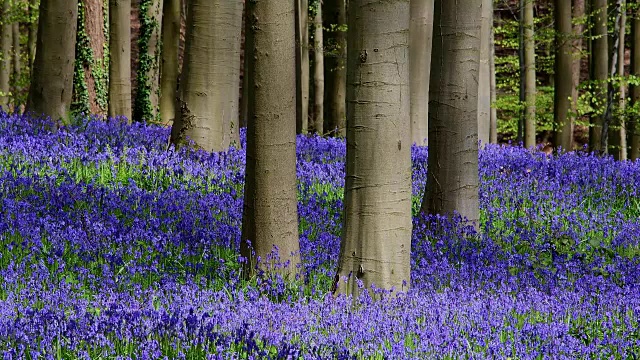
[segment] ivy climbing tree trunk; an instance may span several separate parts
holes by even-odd
[[[592,70],[594,85],[594,108],[598,111],[596,115],[592,117],[592,121],[589,133],[589,147],[591,151],[604,151],[601,146],[602,140],[602,134],[607,95],[607,85],[609,56],[608,33],[607,25],[608,13],[606,0],[593,0],[593,37],[592,65]]]
[[[0,63],[0,105],[5,112],[9,111],[10,96],[9,95],[11,90],[10,86],[11,68],[12,31],[12,26],[8,19],[10,14],[11,6],[10,0],[2,0],[2,15],[1,17],[3,20],[0,26],[0,48],[2,60]]]
[[[189,140],[193,141],[197,147],[209,151],[223,151],[228,149],[231,143],[231,124],[237,122],[239,105],[239,85],[242,14],[243,5],[242,0],[189,0],[185,54],[179,88],[175,120],[172,127],[171,140],[177,146],[183,145]]]
[[[410,0],[410,9],[409,45],[410,67],[410,110],[412,143],[419,145],[428,145],[428,100],[430,68],[433,25],[433,0]]]
[[[295,39],[296,0],[280,0],[276,1],[249,1],[247,19],[250,23],[247,28],[251,30],[246,33],[246,46],[252,47],[253,57],[248,57],[247,76],[249,80],[248,109],[247,148],[241,244],[241,255],[248,260],[244,267],[246,277],[254,273],[258,258],[262,259],[261,268],[266,269],[269,256],[276,246],[280,261],[289,262],[289,266],[281,272],[292,274],[301,274],[299,248],[297,206],[296,161],[296,73],[291,70],[295,68],[297,45]],[[250,248],[247,241],[251,242]]]
[[[571,106],[572,86],[572,59],[571,36],[572,32],[571,15],[571,2],[566,0],[554,0],[554,6],[555,26],[556,38],[555,70],[554,114],[554,123],[556,128],[554,145],[562,147],[566,152],[572,150],[573,146],[573,123],[569,114]]]
[[[295,0],[296,10],[296,34],[296,75],[296,131],[300,134],[306,134],[308,131],[309,107],[309,29],[308,8],[309,8],[308,0]]]
[[[362,281],[366,290],[374,284],[378,288],[406,291],[410,284],[410,258],[412,223],[411,216],[411,141],[408,32],[410,19],[408,1],[402,0],[374,1],[362,0],[349,0],[349,19],[347,78],[347,145],[343,228],[337,274],[334,283],[335,291],[342,294],[351,294],[355,297],[361,292],[358,281]]]
[[[131,121],[132,110],[131,85],[131,22],[130,18],[131,8],[131,0],[109,0],[109,52],[110,56],[109,77],[108,116],[112,117],[123,116],[129,121]]]
[[[313,129],[314,132],[320,135],[323,135],[324,115],[324,59],[323,36],[322,7],[319,0],[315,10],[313,26],[314,24],[314,35],[313,39],[314,43],[314,74],[313,78],[314,90]]]
[[[36,115],[44,115],[49,116],[53,119],[66,119],[69,113],[73,86],[73,71],[75,55],[75,44],[78,8],[76,1],[60,0],[41,0],[39,10],[39,18],[37,47],[31,79],[31,83],[26,110]]]
[[[139,6],[139,14],[141,26],[138,41],[139,57],[137,71],[137,86],[133,109],[133,119],[136,121],[153,122],[157,120],[159,109],[159,101],[160,49],[161,24],[162,18],[163,0],[141,0]]]
[[[524,96],[525,100],[524,109],[524,132],[523,137],[524,145],[527,149],[536,145],[536,76],[535,53],[534,22],[533,0],[525,0],[523,12],[523,23],[524,29],[523,33],[524,37],[523,41],[524,47],[524,79],[525,84],[524,89],[525,93]]]
[[[323,13],[325,53],[325,113],[326,127],[332,136],[346,137],[346,74],[347,28],[346,0],[323,0]]]
[[[635,7],[633,11],[632,26],[631,57],[631,74],[637,77],[640,77],[640,0],[635,0],[634,3]],[[630,119],[629,130],[630,131],[629,138],[630,145],[629,156],[629,160],[637,160],[640,156],[640,122],[638,113],[636,109],[633,113]],[[640,108],[640,85],[631,85],[631,101],[634,108]]]
[[[481,0],[460,0],[456,2],[445,0],[436,0],[434,14],[434,37],[432,53],[429,102],[429,137],[428,176],[421,211],[429,213],[450,216],[456,211],[462,216],[477,224],[479,217],[478,190],[479,186],[478,167],[478,128],[477,124],[479,58],[481,42],[480,38],[481,24]]]
[[[172,125],[176,113],[175,109],[179,71],[179,49],[180,37],[181,15],[181,0],[164,0],[163,8],[162,31],[162,47],[161,80],[160,110],[161,122],[166,125]]]

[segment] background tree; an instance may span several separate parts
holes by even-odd
[[[0,105],[4,111],[9,111],[10,95],[11,58],[12,40],[12,25],[10,20],[11,4],[10,0],[2,0],[2,23],[0,26],[0,48],[2,59],[0,63]]]
[[[572,15],[573,21],[573,45],[572,80],[572,96],[570,116],[574,122],[578,120],[579,110],[579,94],[580,78],[582,70],[583,48],[583,40],[585,29],[586,20],[585,11],[585,0],[573,0],[573,11]]]
[[[323,34],[322,11],[322,1],[318,0],[314,9],[314,19],[313,24],[314,32],[313,36],[314,48],[314,59],[313,66],[314,70],[313,81],[314,86],[313,123],[313,129],[317,134],[322,135],[324,131],[323,124],[324,126],[324,53]]]
[[[478,127],[477,123],[479,58],[480,52],[481,10],[482,2],[478,0],[462,0],[455,2],[444,0],[436,0],[434,14],[434,37],[432,53],[429,100],[429,139],[428,176],[421,211],[433,214],[451,215],[454,211],[474,222],[478,222],[479,216],[478,189],[479,185],[478,170]]]
[[[327,123],[326,127],[333,135],[342,137],[346,136],[346,65],[347,43],[347,27],[346,0],[323,0],[323,12],[325,55],[324,63],[325,65],[325,118]]]
[[[428,101],[430,68],[433,27],[433,0],[410,0],[410,9],[409,45],[410,67],[410,101],[411,135],[413,143],[420,145],[428,145]]]
[[[409,12],[409,2],[401,0],[374,2],[363,0],[349,0],[349,12],[347,102],[347,149],[344,204],[344,221],[335,290],[339,293],[357,295],[360,290],[356,280],[362,281],[367,289],[374,283],[377,288],[406,290],[410,282],[410,257],[412,224],[411,215],[411,146],[410,123],[408,46]]]
[[[629,155],[629,160],[637,160],[640,156],[640,127],[638,119],[638,109],[640,106],[640,86],[636,84],[631,86],[631,102],[635,110],[632,116],[631,116],[629,128],[630,129],[629,140],[630,144]],[[632,3],[636,6],[633,9],[632,26],[631,57],[631,74],[637,77],[640,77],[640,1],[636,0]]]
[[[135,121],[155,121],[158,115],[159,98],[160,52],[160,43],[161,27],[163,8],[163,0],[141,0],[139,4],[139,15],[141,23],[139,38],[137,40],[139,54],[138,65],[136,72],[136,89],[133,110],[133,117]]]
[[[39,10],[39,20],[37,46],[26,110],[37,115],[43,114],[55,119],[66,118],[69,113],[71,100],[73,80],[73,68],[75,56],[75,38],[77,23],[78,6],[76,2],[65,0],[41,0]]]
[[[35,57],[37,35],[38,23],[38,0],[28,0],[28,8],[29,22],[27,27],[28,31],[27,48],[28,66],[31,71],[33,64]]]
[[[108,114],[110,117],[123,116],[130,121],[132,115],[131,62],[131,22],[130,18],[131,8],[131,0],[109,0],[109,55],[110,53],[108,104]]]
[[[607,26],[608,13],[606,0],[593,0],[593,30],[592,65],[592,69],[594,92],[593,96],[596,102],[593,106],[597,109],[602,109],[606,106],[607,92],[607,81],[609,73],[608,65],[609,61],[608,31]],[[589,133],[589,148],[593,151],[603,151],[602,146],[602,130],[604,119],[604,111],[598,111],[596,115],[592,117],[592,122]]]
[[[572,62],[571,35],[572,31],[571,16],[571,2],[564,0],[554,0],[555,33],[555,70],[554,117],[554,123],[556,128],[554,144],[568,151],[573,150],[573,124],[569,113],[571,106],[572,86],[573,82],[572,75]]]
[[[247,145],[241,251],[242,256],[249,260],[245,267],[245,274],[251,274],[258,257],[265,260],[276,245],[281,261],[290,261],[289,272],[297,272],[300,265],[297,210],[296,158],[296,73],[290,70],[295,68],[297,46],[295,40],[295,0],[248,1],[248,29],[245,46],[252,47],[253,57],[248,57],[248,73],[244,75],[249,78]],[[252,250],[247,244],[247,240],[251,240]]]
[[[193,141],[197,147],[209,151],[222,151],[228,149],[231,142],[231,124],[236,122],[238,117],[241,34],[243,0],[189,0],[188,7],[185,55],[178,93],[176,113],[171,135],[171,142],[179,146],[184,144],[188,139]]]
[[[181,11],[182,7],[181,0],[164,0],[162,22],[162,56],[160,80],[160,103],[159,107],[160,113],[160,118],[162,123],[168,125],[172,124],[175,116],[175,107],[177,92],[177,87],[179,72],[179,47],[180,39]]]
[[[11,91],[13,95],[13,110],[19,112],[20,102],[21,97],[19,94],[21,91],[22,64],[21,57],[21,51],[19,22],[16,18],[12,23],[12,62]]]
[[[495,36],[492,25],[491,32],[491,37],[490,72],[490,95],[491,99],[490,122],[490,143],[494,144],[498,144],[498,133],[497,129],[498,125],[498,120],[496,103],[497,99],[496,68],[495,60],[496,56],[495,49]],[[494,22],[492,19],[492,24]]]
[[[533,0],[525,0],[524,6],[522,11],[524,56],[524,84],[524,132],[523,136],[524,146],[528,148],[536,145],[536,78],[535,55],[534,21]]]
[[[309,5],[308,0],[295,0],[296,8],[296,68],[295,66],[297,76],[296,81],[296,132],[306,134],[308,130],[309,108],[309,38],[309,22],[308,15]]]

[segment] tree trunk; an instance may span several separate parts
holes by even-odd
[[[481,41],[479,67],[478,90],[478,107],[477,111],[478,131],[478,140],[483,147],[489,142],[490,136],[491,96],[490,92],[491,88],[490,79],[490,63],[489,63],[491,39],[491,33],[493,14],[493,0],[482,0],[481,25]]]
[[[597,113],[593,118],[589,133],[589,147],[591,151],[606,151],[601,147],[602,137],[602,131],[607,94],[607,88],[609,53],[608,40],[607,19],[608,13],[606,0],[594,0],[593,16],[594,20],[593,33],[593,51],[592,58],[594,89],[594,96],[595,102],[593,105]]]
[[[248,30],[245,46],[250,46],[255,56],[247,58],[249,71],[246,75],[250,81],[248,110],[247,147],[241,253],[249,261],[244,264],[245,276],[253,275],[258,257],[263,260],[259,266],[264,269],[268,266],[269,256],[276,246],[280,261],[290,261],[288,268],[282,271],[291,274],[298,273],[300,264],[297,211],[296,154],[296,73],[292,71],[296,65],[296,54],[298,47],[295,41],[296,0],[281,0],[277,1],[248,1]],[[246,241],[252,242],[250,248]]]
[[[491,100],[490,123],[490,143],[494,144],[498,144],[497,127],[497,108],[495,107],[496,99],[496,85],[495,48],[495,36],[493,30],[493,20],[492,22],[491,30],[490,57],[490,92]]]
[[[19,107],[22,105],[19,100],[21,99],[20,93],[21,93],[20,83],[22,70],[21,61],[20,33],[19,28],[19,22],[15,21],[12,25],[12,56],[12,75],[13,111],[19,113],[20,111]]]
[[[167,125],[172,125],[176,113],[175,109],[179,71],[179,53],[181,14],[182,7],[181,0],[164,0],[162,22],[162,57],[160,81],[160,116],[162,124]]]
[[[410,0],[410,9],[409,45],[410,67],[410,110],[412,143],[419,145],[428,145],[428,100],[431,52],[432,37],[433,31],[433,0]]]
[[[322,13],[322,8],[321,3],[317,5],[314,20],[314,81],[314,103],[313,130],[319,135],[323,135],[324,113],[324,59],[323,36]]]
[[[242,90],[239,114],[239,123],[240,127],[246,127],[248,118],[248,96],[249,80],[247,75],[248,73],[248,59],[253,56],[252,48],[248,46],[246,41],[247,37],[247,33],[252,30],[247,27],[250,23],[247,19],[247,0],[244,0],[243,20],[242,29],[242,44],[243,49],[242,64],[243,68],[242,75]]]
[[[523,41],[524,45],[524,78],[525,85],[524,87],[525,95],[524,114],[525,112],[523,141],[526,148],[534,147],[536,144],[536,80],[535,49],[533,0],[526,0],[523,13],[524,37]]]
[[[130,122],[132,117],[131,58],[131,23],[130,19],[131,7],[131,0],[109,0],[109,51],[110,55],[109,78],[109,90],[108,113],[109,117],[123,116]]]
[[[410,257],[412,222],[411,217],[411,151],[408,48],[409,6],[408,1],[398,0],[375,2],[364,0],[349,0],[349,10],[347,116],[347,150],[344,207],[344,223],[338,269],[334,285],[338,293],[358,295],[360,291],[358,280],[363,282],[365,290],[374,285],[378,288],[407,291],[410,283]]]
[[[133,117],[135,121],[153,122],[158,120],[159,105],[160,45],[161,28],[163,0],[141,0],[139,10],[139,14],[141,23],[140,36],[138,39],[139,57],[137,72],[137,86],[133,110]]]
[[[178,146],[184,145],[190,139],[197,147],[209,151],[226,151],[231,143],[231,124],[237,122],[239,103],[238,95],[239,91],[240,57],[243,0],[189,0],[185,54],[178,93],[178,103],[170,141]]]
[[[300,134],[306,134],[308,131],[309,105],[309,37],[308,0],[295,0],[296,8],[296,41],[297,45],[296,58],[296,90],[296,131]]]
[[[624,74],[625,47],[624,45],[626,24],[626,6],[624,0],[618,0],[616,6],[616,16],[613,40],[614,44],[611,62],[611,78],[622,77],[619,86],[616,90],[611,84],[609,89],[611,102],[608,106],[608,112],[607,117],[608,121],[608,153],[612,154],[616,160],[626,160],[627,156],[626,143],[625,117],[624,112],[626,91],[625,87]],[[618,95],[618,107],[616,116],[613,116],[613,109],[614,93],[617,89]]]
[[[28,14],[29,12],[28,34],[27,45],[28,59],[28,63],[29,71],[32,72],[33,62],[35,57],[38,23],[38,0],[28,0],[29,7]]]
[[[323,4],[325,56],[324,62],[325,66],[325,119],[327,123],[326,127],[333,136],[346,137],[346,79],[347,29],[346,0],[324,0]]]
[[[75,44],[78,8],[77,2],[65,0],[41,0],[39,10],[39,19],[37,47],[26,110],[36,115],[43,115],[50,116],[53,120],[66,119],[69,113],[72,94],[73,80],[73,70],[75,55]]]
[[[11,61],[12,35],[12,24],[8,21],[3,21],[0,27],[0,49],[3,61],[0,62],[0,105],[5,112],[9,112],[10,94]],[[11,8],[11,4],[10,0],[3,0],[2,5],[2,17],[8,19]]]
[[[580,84],[581,65],[583,57],[582,53],[583,45],[583,40],[585,29],[584,21],[585,13],[585,0],[573,0],[573,18],[575,22],[573,26],[573,50],[572,75],[572,94],[571,113],[570,115],[574,124],[578,116],[578,105],[579,93],[578,88]]]
[[[479,57],[480,53],[481,9],[482,4],[480,0],[460,0],[454,3],[446,0],[436,0],[434,15],[434,37],[432,53],[429,101],[429,137],[428,178],[421,210],[433,214],[451,215],[456,211],[471,221],[477,223],[479,219],[478,190],[479,186],[478,167],[478,129],[477,122]]]
[[[640,77],[640,7],[634,8],[634,15],[632,18],[632,29],[631,70],[631,74]],[[640,124],[638,112],[637,111],[633,113],[629,126],[630,132],[629,140],[630,144],[629,160],[635,160],[640,158]],[[637,107],[640,102],[640,85],[631,85],[631,100],[634,107]],[[637,0],[633,3],[637,6],[640,4],[640,1]]]
[[[572,31],[571,16],[571,2],[566,0],[554,0],[554,11],[556,30],[555,84],[554,101],[554,123],[556,127],[555,138],[555,145],[560,147],[567,152],[573,150],[573,124],[570,114],[572,90],[572,59],[571,36]]]

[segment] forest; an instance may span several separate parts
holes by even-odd
[[[0,355],[8,359],[637,359],[640,349],[640,0],[0,0]]]

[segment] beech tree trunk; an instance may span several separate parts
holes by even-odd
[[[478,108],[477,113],[478,119],[478,139],[482,147],[489,142],[490,136],[491,96],[490,92],[491,88],[490,79],[490,65],[489,61],[491,40],[490,42],[493,14],[493,0],[482,0],[481,23],[481,40],[479,66],[478,91]]]
[[[535,54],[535,47],[533,9],[533,0],[525,0],[525,4],[523,14],[524,37],[523,41],[524,45],[524,73],[525,107],[524,132],[523,141],[526,148],[534,147],[536,144],[536,77]]]
[[[314,20],[314,77],[313,81],[314,85],[313,131],[319,135],[323,135],[324,129],[323,127],[324,123],[324,59],[323,36],[322,7],[320,3],[317,5]]]
[[[3,21],[0,27],[0,48],[2,59],[0,63],[0,105],[5,112],[9,112],[10,94],[11,60],[12,38],[12,24],[8,21]],[[11,9],[11,4],[10,0],[2,0],[2,17],[8,19],[9,13]]]
[[[589,147],[591,151],[596,151],[601,152],[606,150],[601,148],[602,138],[602,133],[605,113],[607,94],[607,80],[609,73],[608,65],[609,61],[609,52],[607,22],[608,13],[606,0],[593,0],[593,16],[594,22],[593,31],[594,39],[592,40],[593,44],[592,64],[593,68],[592,72],[594,83],[594,96],[595,102],[593,105],[597,112],[592,118],[592,122],[589,133]]]
[[[625,88],[625,81],[621,80],[617,89],[610,85],[609,89],[607,118],[608,130],[608,153],[612,154],[616,160],[626,160],[627,156],[626,145],[625,117],[624,114],[626,89]],[[614,34],[613,39],[613,49],[610,63],[611,69],[611,77],[614,78],[620,76],[624,77],[624,63],[625,47],[624,45],[626,24],[626,6],[624,0],[618,0],[615,7],[616,14]],[[617,112],[614,117],[613,111],[614,93],[618,91],[618,107]]]
[[[407,291],[410,283],[411,213],[411,150],[408,45],[409,13],[409,2],[401,0],[374,2],[363,0],[349,0],[347,118],[347,150],[344,205],[344,222],[338,268],[334,285],[337,293],[359,295],[358,280],[363,282],[365,290],[374,285],[378,288]]]
[[[477,123],[479,58],[480,54],[481,8],[483,3],[479,0],[460,0],[456,2],[445,0],[436,0],[434,15],[434,37],[432,53],[429,101],[429,139],[428,176],[421,211],[450,216],[456,211],[462,216],[477,224],[479,217],[479,207],[478,192],[479,185],[478,166],[478,128]]]
[[[243,5],[242,0],[189,0],[185,54],[178,94],[178,105],[172,130],[171,141],[178,146],[184,145],[189,140],[193,141],[197,147],[209,151],[223,151],[228,149],[231,143],[231,124],[237,122],[239,105],[239,85],[242,13]]]
[[[176,113],[175,109],[179,71],[179,53],[181,14],[182,7],[181,0],[164,0],[162,22],[162,56],[160,82],[160,116],[162,124],[167,125],[172,125]]]
[[[296,131],[300,134],[304,134],[308,133],[309,105],[309,37],[308,0],[295,0],[296,8],[296,42],[297,46],[296,55],[296,99]]]
[[[571,2],[566,0],[554,0],[554,8],[556,39],[555,75],[554,110],[554,123],[556,127],[555,138],[554,142],[556,146],[560,146],[564,151],[571,151],[573,148],[573,123],[570,116],[572,89],[572,55],[573,51],[571,45],[572,24],[571,23]]]
[[[433,11],[434,7],[433,0],[410,0],[410,9],[409,45],[410,67],[410,107],[411,129],[412,142],[418,145],[428,145],[428,102],[431,53],[433,26]]]
[[[109,48],[110,58],[109,74],[108,117],[124,116],[130,123],[132,116],[131,57],[131,22],[130,18],[131,8],[131,0],[109,0]]]
[[[22,70],[21,57],[20,39],[19,22],[15,21],[17,22],[12,23],[12,56],[12,87],[11,85],[13,96],[13,111],[19,113],[19,106],[22,105],[19,100],[20,98],[19,93],[21,92],[20,83]]]
[[[66,119],[69,113],[73,86],[73,71],[75,56],[75,45],[78,9],[77,2],[65,0],[41,0],[39,10],[39,19],[37,43],[37,47],[26,110],[36,115],[46,115],[56,120],[61,119]]]
[[[497,108],[495,107],[496,99],[496,78],[495,55],[495,36],[493,32],[493,25],[492,27],[491,38],[490,73],[491,108],[490,115],[490,143],[494,144],[498,144],[497,127]]]
[[[265,269],[270,264],[269,255],[276,249],[280,261],[289,263],[288,267],[281,271],[292,275],[300,273],[300,266],[297,209],[296,160],[296,73],[292,71],[296,64],[296,54],[298,47],[295,41],[296,0],[280,0],[276,1],[248,1],[248,31],[246,35],[246,46],[252,47],[253,57],[248,57],[248,71],[246,75],[249,79],[247,145],[241,252],[242,256],[248,260],[244,267],[246,277],[254,274],[256,264]],[[258,258],[263,260],[257,264]]]
[[[347,27],[346,0],[324,0],[323,4],[325,57],[324,61],[325,67],[325,119],[327,123],[326,127],[332,136],[346,137],[346,81]]]
[[[632,21],[632,29],[631,33],[632,37],[631,48],[631,74],[640,77],[640,6],[634,9]],[[640,156],[640,116],[635,112],[630,119],[629,129],[630,133],[629,140],[630,144],[629,157],[630,160],[637,160]],[[631,99],[633,106],[637,106],[640,101],[640,86],[636,85],[631,85]],[[633,2],[637,7],[640,3],[640,1],[637,0]]]

